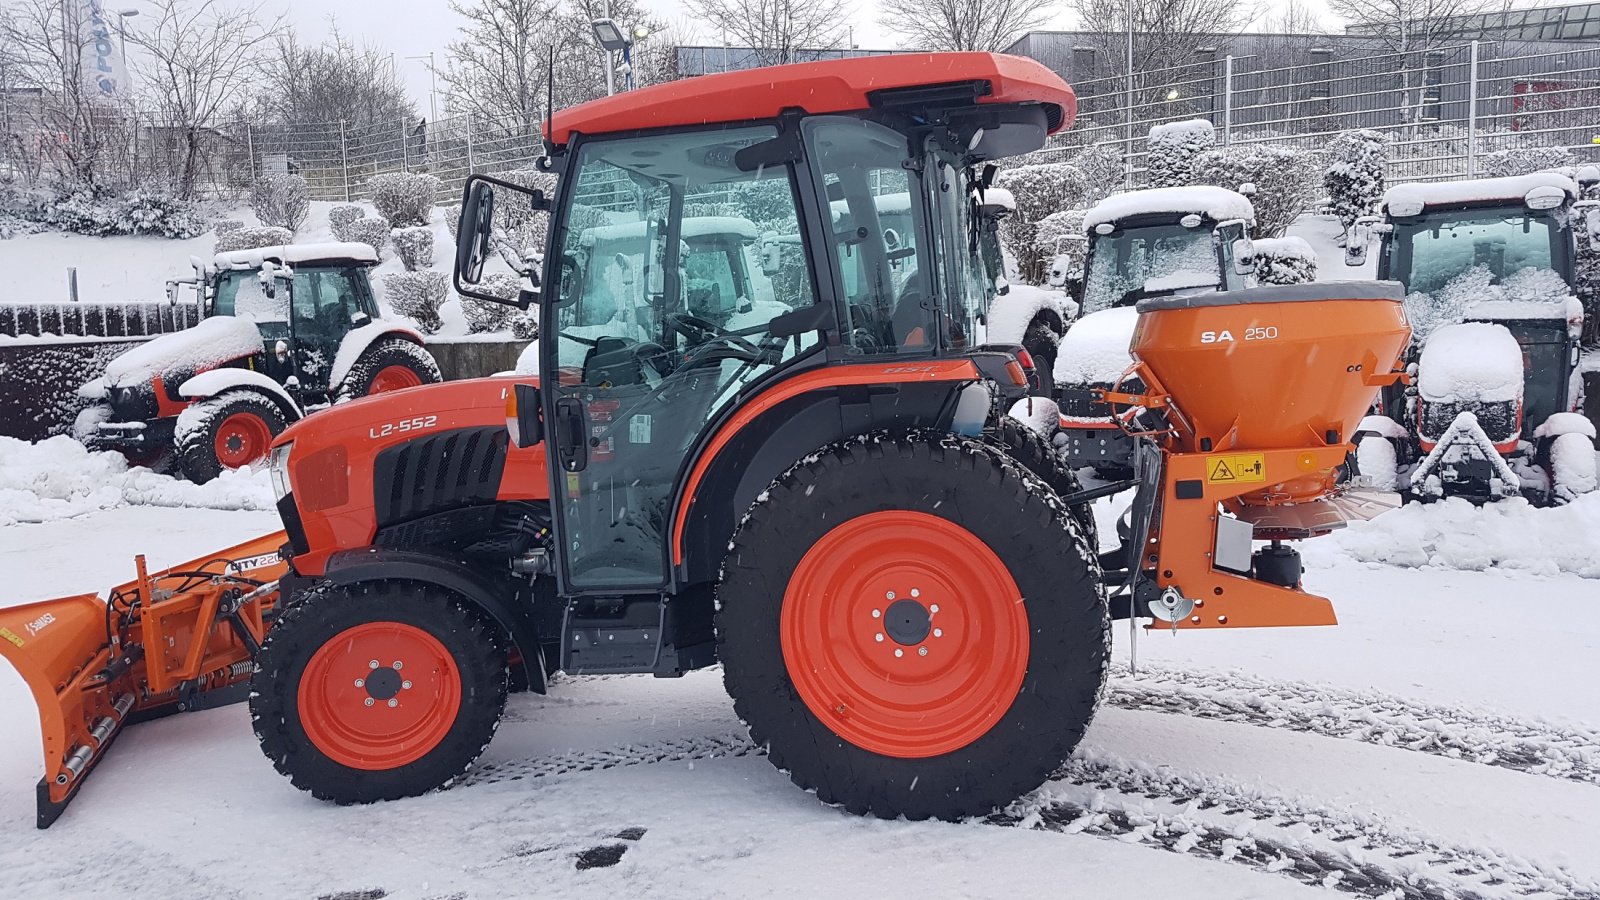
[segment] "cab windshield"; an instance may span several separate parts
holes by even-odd
[[[1459,274],[1479,266],[1486,269],[1494,285],[1525,269],[1559,271],[1558,228],[1550,215],[1523,210],[1478,210],[1433,212],[1414,218],[1396,221],[1388,250],[1389,256],[1386,277],[1404,284],[1408,293],[1437,293]]]
[[[1092,234],[1086,265],[1083,312],[1087,314],[1114,307],[1131,305],[1140,299],[1186,289],[1220,287],[1219,262],[1212,231],[1204,227],[1190,228],[1174,223],[1119,229],[1107,235]]]

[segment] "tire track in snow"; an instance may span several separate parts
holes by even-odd
[[[1505,897],[1556,897],[1600,900],[1600,886],[1584,883],[1562,870],[1548,870],[1485,848],[1456,847],[1415,832],[1395,828],[1374,817],[1322,807],[1244,788],[1219,779],[1180,776],[1168,770],[1081,751],[1047,785],[1003,812],[975,821],[990,825],[1074,833],[1149,846],[1272,873],[1362,897],[1386,900],[1490,900]],[[486,764],[465,775],[457,785],[496,784],[633,766],[764,755],[745,735],[727,734],[681,738]]]
[[[1375,691],[1357,691],[1305,682],[1276,682],[1241,673],[1203,672],[1141,667],[1136,677],[1118,664],[1109,680],[1105,702],[1120,709],[1168,713],[1284,729],[1419,752],[1560,779],[1600,785],[1600,732],[1486,713],[1461,707],[1423,704]]]

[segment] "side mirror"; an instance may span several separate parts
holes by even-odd
[[[1256,268],[1256,258],[1254,245],[1249,237],[1241,237],[1233,241],[1232,246],[1235,272],[1240,275],[1249,275],[1254,273]]]
[[[458,223],[456,257],[456,273],[459,279],[468,284],[478,284],[482,278],[483,268],[490,252],[495,195],[493,187],[486,181],[471,181],[467,188]]]
[[[782,247],[776,240],[765,240],[760,249],[762,272],[769,277],[778,274],[781,269]]]
[[[168,280],[166,283],[166,295],[169,305],[175,306],[177,302],[178,290],[178,282],[175,280]]]
[[[276,299],[276,280],[272,275],[269,270],[263,269],[258,277],[264,296],[269,299]]]
[[[1359,266],[1365,264],[1375,225],[1381,220],[1373,216],[1362,216],[1355,221],[1346,237],[1344,262],[1348,266]]]

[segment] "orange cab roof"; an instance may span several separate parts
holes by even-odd
[[[568,144],[574,132],[586,134],[776,118],[783,110],[798,108],[812,115],[869,109],[868,94],[882,90],[975,81],[988,82],[989,92],[978,101],[985,104],[1034,102],[1054,106],[1060,112],[1056,132],[1070,125],[1076,115],[1076,98],[1071,88],[1055,73],[1033,59],[989,53],[966,52],[905,54],[849,58],[712,74],[656,85],[585,103],[554,114],[550,138],[557,144]]]

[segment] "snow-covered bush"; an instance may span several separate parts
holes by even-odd
[[[422,271],[390,274],[383,276],[384,292],[390,306],[394,311],[415,321],[419,329],[428,334],[437,333],[442,324],[438,310],[449,294],[449,274],[442,272]]]
[[[362,207],[352,204],[334,206],[329,213],[329,219],[330,229],[336,239],[343,241],[348,240],[343,230],[351,223],[366,217],[367,213]]]
[[[532,209],[529,196],[508,191],[500,191],[496,196],[493,238],[497,251],[508,264],[520,266],[524,258],[532,254],[543,254],[546,245],[549,216],[547,212]],[[519,169],[498,173],[494,177],[526,188],[543,190],[547,196],[553,195],[557,178],[553,174],[531,169]],[[459,208],[451,218],[453,238],[459,225]],[[583,227],[573,221],[571,227]]]
[[[1316,281],[1317,265],[1317,256],[1310,244],[1300,237],[1265,238],[1254,241],[1257,282],[1263,285],[1289,285]]]
[[[1122,188],[1124,181],[1124,161],[1122,151],[1115,144],[1103,143],[1082,150],[1072,156],[1066,163],[1078,170],[1082,176],[1084,185],[1083,207],[1087,208]]]
[[[1577,161],[1569,149],[1559,146],[1510,148],[1492,151],[1482,155],[1482,174],[1486,177],[1499,177],[1521,175],[1566,166],[1574,165]]]
[[[1193,183],[1213,185],[1235,190],[1247,183],[1255,184],[1256,194],[1251,198],[1256,214],[1256,235],[1262,237],[1280,237],[1291,223],[1318,198],[1321,188],[1319,173],[1323,166],[1320,153],[1301,148],[1270,144],[1240,144],[1202,152],[1192,161]]]
[[[92,236],[133,235],[152,235],[177,239],[195,237],[205,232],[206,224],[196,215],[192,204],[174,197],[140,188],[119,196],[105,196],[85,188],[44,200],[32,210],[31,219],[56,229]]]
[[[294,233],[304,222],[309,212],[309,189],[304,176],[289,174],[269,174],[259,179],[252,188],[251,205],[262,225],[282,227]]]
[[[427,225],[441,181],[437,177],[425,174],[405,173],[386,173],[373,176],[367,183],[367,190],[378,213],[397,227]]]
[[[1346,233],[1360,216],[1373,214],[1384,193],[1389,139],[1382,132],[1366,129],[1342,133],[1331,141],[1328,148],[1329,163],[1323,181],[1329,196],[1331,213],[1339,218]]]
[[[347,223],[343,228],[342,240],[367,244],[372,247],[381,261],[391,230],[391,225],[388,219],[380,217],[366,217]]]
[[[244,223],[238,219],[219,218],[211,221],[210,226],[212,231],[219,237],[227,233],[238,230],[244,227]]]
[[[523,312],[512,306],[473,299],[462,295],[460,303],[471,333],[484,333],[504,330],[511,327],[512,320]],[[518,278],[504,273],[495,273],[484,278],[476,288],[484,293],[508,299],[515,297],[520,289]]]
[[[448,232],[453,242],[458,239],[461,208],[460,204],[449,205],[443,208],[443,213],[447,227]]]
[[[1150,187],[1175,187],[1193,183],[1193,164],[1196,157],[1215,148],[1215,129],[1209,121],[1200,119],[1154,125],[1148,132],[1146,165]]]
[[[1037,283],[1042,280],[1045,263],[1044,253],[1053,251],[1053,247],[1043,247],[1037,240],[1037,224],[1047,216],[1058,211],[1080,207],[1087,192],[1085,177],[1079,168],[1063,163],[1018,166],[1000,171],[994,183],[1010,191],[1016,203],[1015,212],[1002,221],[1000,228],[1001,238],[1017,257],[1023,281]]]
[[[391,237],[397,254],[408,271],[416,271],[431,268],[434,260],[434,237],[432,229],[423,225],[406,228],[397,228],[392,231]]]
[[[286,228],[276,226],[242,227],[217,232],[215,252],[219,253],[291,244],[294,235]]]

